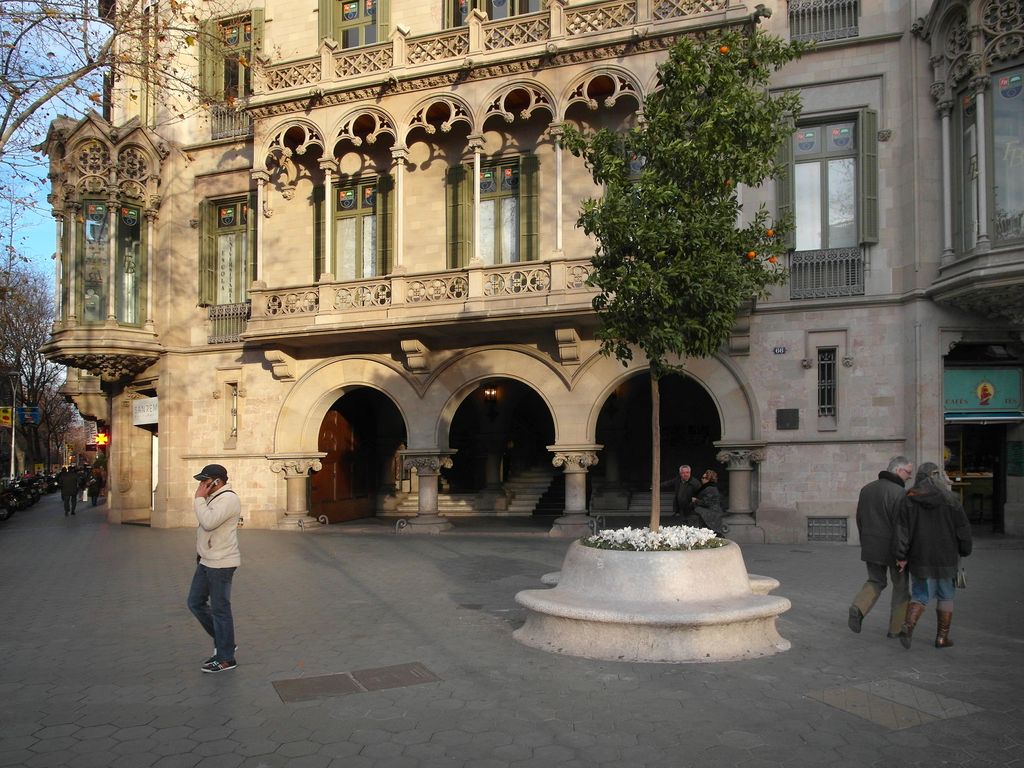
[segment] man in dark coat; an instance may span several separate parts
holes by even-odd
[[[900,634],[901,644],[909,650],[914,628],[933,594],[937,599],[937,630],[935,648],[951,647],[954,643],[949,637],[955,591],[955,579],[961,558],[972,554],[971,526],[958,497],[949,490],[944,474],[938,465],[928,462],[920,466],[913,486],[906,494],[900,506],[896,534],[895,556],[901,571],[908,566],[911,577],[911,598]]]
[[[80,484],[79,473],[68,467],[64,467],[59,473],[57,479],[58,486],[60,490],[64,509],[64,516],[76,515],[77,500]]]
[[[692,476],[691,466],[683,464],[679,467],[678,474],[675,478],[661,483],[662,488],[672,487],[673,493],[672,511],[674,516],[683,516],[685,524],[690,525],[700,524],[694,512],[694,500],[701,487],[700,481]]]
[[[909,581],[907,573],[898,568],[893,554],[898,511],[905,494],[905,482],[913,475],[913,464],[907,457],[900,455],[891,459],[886,470],[879,473],[878,478],[864,486],[860,491],[856,513],[856,518],[861,544],[861,558],[866,564],[868,578],[853,600],[848,613],[848,625],[853,632],[860,633],[863,619],[869,612],[887,585],[887,575],[893,586],[888,635],[891,639],[898,636],[905,618],[909,595]]]

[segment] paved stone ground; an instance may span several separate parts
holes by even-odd
[[[132,768],[136,766],[366,767],[739,766],[743,768],[845,766],[1024,766],[1024,617],[1020,587],[1024,582],[1024,539],[980,538],[968,563],[970,588],[957,599],[951,650],[933,648],[934,613],[926,613],[910,652],[885,637],[885,605],[878,605],[857,636],[846,628],[847,605],[865,577],[855,548],[837,545],[745,546],[747,570],[777,578],[794,607],[777,622],[793,650],[767,659],[732,663],[668,665],[600,662],[548,654],[516,644],[511,633],[524,620],[513,596],[559,566],[567,543],[509,527],[487,534],[465,522],[461,532],[430,537],[398,536],[366,526],[311,534],[244,530],[234,595],[239,668],[211,676],[198,670],[211,645],[183,604],[193,568],[192,532],[109,525],[89,507],[66,520],[52,496],[0,526],[0,766]],[[411,664],[422,664],[438,681],[284,704],[272,682]]]

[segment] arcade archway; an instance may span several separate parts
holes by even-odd
[[[310,513],[323,522],[339,522],[373,516],[383,495],[394,493],[402,471],[398,453],[408,442],[404,422],[395,404],[380,391],[367,387],[358,387],[346,392],[332,404],[322,421],[318,436],[318,450],[327,454],[321,459],[322,469],[312,475]]]

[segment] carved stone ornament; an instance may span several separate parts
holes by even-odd
[[[579,472],[584,472],[590,467],[598,464],[599,460],[595,451],[579,451],[567,452],[557,451],[552,460],[553,467],[564,467],[564,471],[568,473]]]
[[[618,60],[629,54],[663,50],[670,47],[678,36],[649,37],[636,42],[622,43],[542,56],[536,56],[518,61],[497,63],[492,65],[476,66],[469,70],[457,69],[460,62],[452,61],[453,71],[429,76],[404,78],[388,91],[389,94],[416,93],[434,89],[447,89],[458,83],[507,77],[520,74],[533,72],[543,67],[554,67],[608,60]],[[379,85],[368,86],[326,93],[321,102],[323,106],[334,106],[363,101],[377,101],[380,95]],[[305,111],[305,97],[297,97],[276,103],[253,106],[248,111],[256,118],[268,118]]]
[[[451,468],[453,464],[451,457],[447,455],[442,455],[421,455],[403,456],[403,469],[416,469],[418,475],[435,475],[439,473],[442,468]]]
[[[293,457],[282,459],[271,459],[270,464],[271,471],[277,473],[283,473],[287,476],[306,476],[311,470],[315,472],[322,470],[322,464],[320,459],[316,457]]]
[[[150,356],[123,354],[67,354],[50,356],[53,362],[88,371],[92,375],[98,376],[104,381],[113,382],[132,377],[152,365],[156,360],[157,356]]]
[[[740,469],[752,469],[752,464],[763,462],[765,458],[765,451],[761,448],[737,448],[735,449],[725,449],[719,452],[716,456],[716,460],[720,463],[725,465],[729,470]]]

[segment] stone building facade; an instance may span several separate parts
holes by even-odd
[[[818,40],[815,50],[777,75],[773,88],[799,90],[805,107],[783,156],[792,171],[780,183],[740,191],[746,207],[796,213],[789,283],[742,312],[726,347],[662,382],[662,478],[682,463],[719,470],[735,538],[745,541],[857,540],[852,516],[858,490],[900,452],[918,462],[943,460],[975,521],[1011,533],[1024,531],[1024,412],[1020,402],[1024,308],[1024,12],[1016,0],[774,2],[755,7],[724,0],[445,0],[267,0],[208,20],[190,65],[215,104],[168,123],[161,98],[138,83],[114,84],[111,117],[55,122],[47,142],[59,239],[59,313],[46,353],[70,367],[64,394],[111,431],[108,514],[113,522],[144,521],[159,527],[191,525],[192,475],[207,462],[228,466],[249,526],[295,528],[372,516],[408,519],[407,531],[434,532],[458,524],[458,516],[553,514],[552,533],[572,536],[588,529],[589,516],[642,512],[650,497],[650,400],[643,356],[626,366],[599,355],[588,278],[593,244],[574,226],[581,199],[598,193],[582,163],[559,146],[562,126],[628,126],[656,84],[656,68],[677,36],[723,25],[756,24],[779,36]]]

